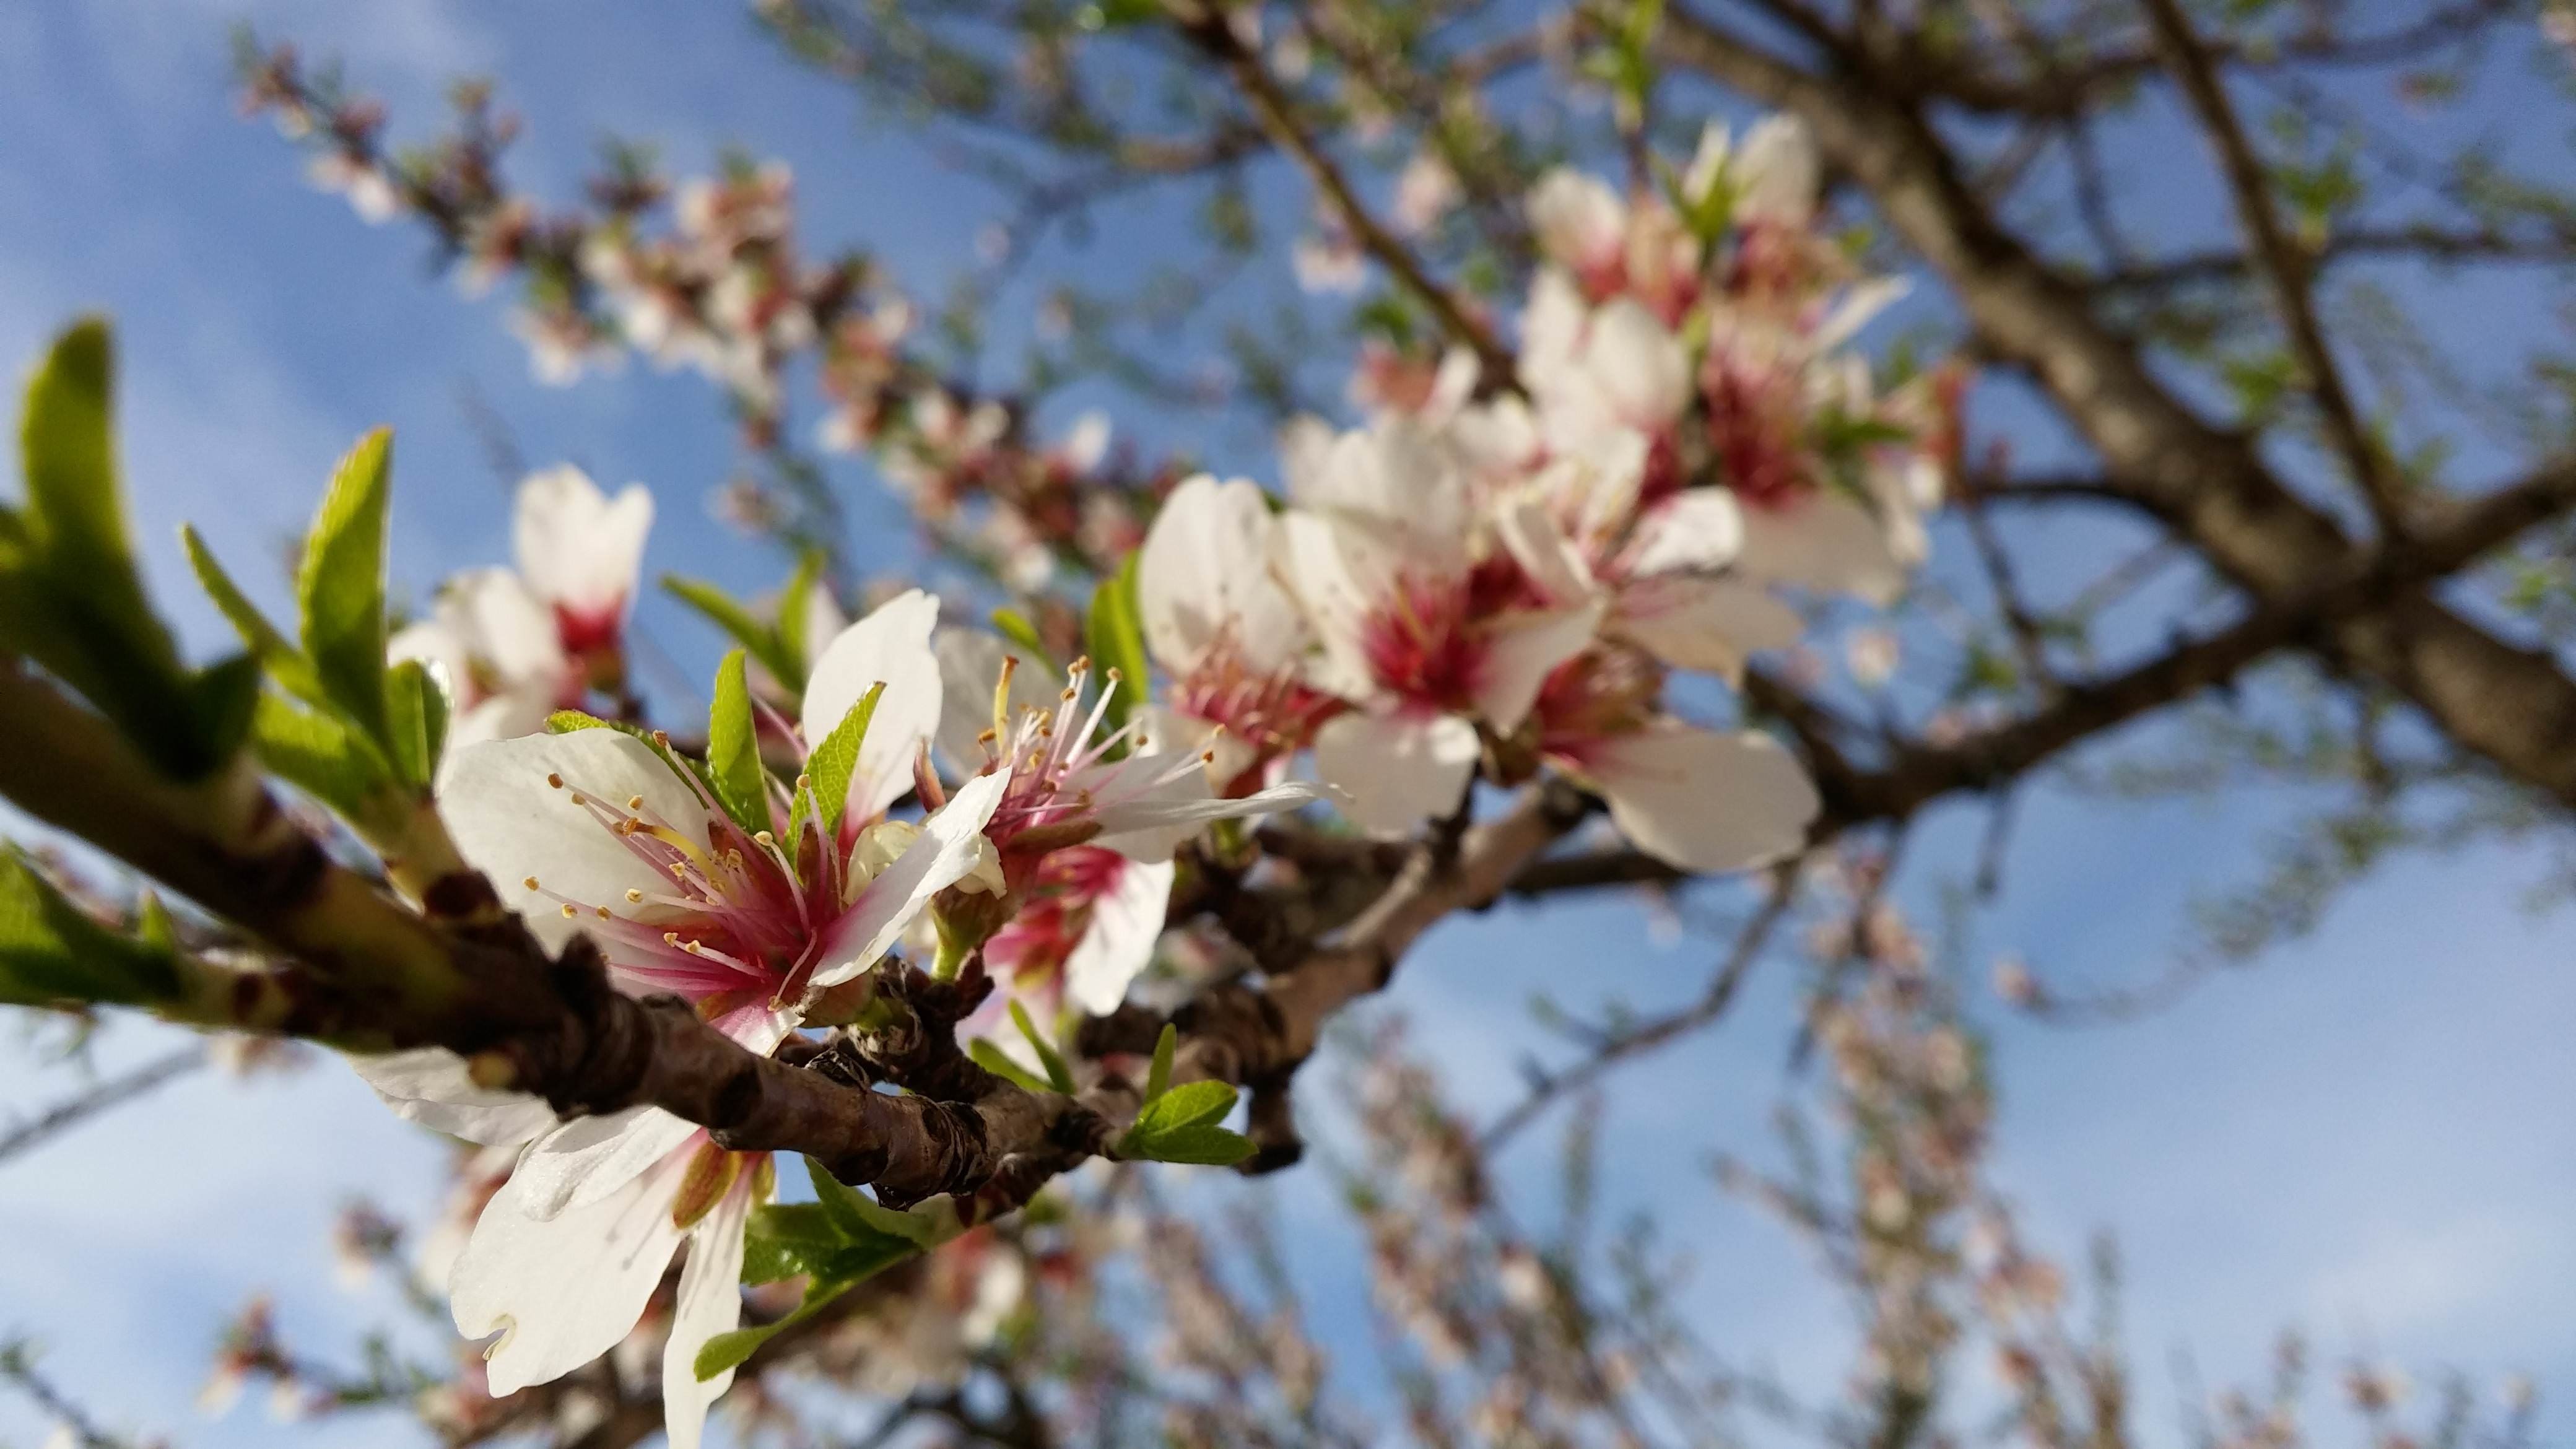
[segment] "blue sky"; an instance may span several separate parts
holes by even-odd
[[[207,648],[220,638],[188,586],[173,534],[188,519],[278,603],[272,559],[308,514],[329,461],[367,426],[397,428],[396,573],[419,596],[449,570],[505,554],[504,501],[456,398],[468,384],[500,410],[529,460],[577,459],[605,481],[652,484],[663,511],[648,563],[752,589],[778,576],[776,559],[706,523],[702,498],[735,461],[730,435],[698,380],[637,367],[569,389],[536,388],[494,302],[465,303],[426,273],[420,236],[361,225],[338,200],[312,192],[284,144],[231,112],[224,30],[239,15],[346,65],[415,134],[455,73],[492,72],[530,123],[515,176],[553,196],[575,185],[602,131],[655,140],[676,171],[700,170],[729,142],[795,163],[810,237],[861,241],[931,294],[996,205],[899,133],[867,128],[846,93],[783,64],[735,6],[669,7],[646,24],[602,0],[478,4],[96,0],[0,10],[0,358],[28,359],[72,312],[105,307],[119,321],[128,476],[160,593]],[[2308,1329],[2328,1363],[2363,1349],[2429,1376],[2456,1367],[2491,1392],[2506,1372],[2531,1373],[2547,1395],[2576,1384],[2576,1110],[2574,922],[2520,909],[2537,858],[2486,848],[2387,870],[2343,903],[2322,929],[2144,1021],[2102,1030],[2035,1026],[1980,1008],[1997,1038],[2003,1096],[1999,1173],[2044,1247],[2076,1260],[2093,1231],[2116,1232],[2128,1262],[2126,1337],[2139,1362],[2149,1442],[2179,1442],[2168,1362],[2187,1351],[2208,1383],[2255,1376],[2278,1327]],[[50,1373],[116,1423],[198,1445],[393,1443],[380,1422],[281,1432],[251,1404],[208,1424],[189,1407],[217,1326],[251,1292],[274,1293],[291,1341],[324,1352],[400,1309],[331,1285],[327,1224],[348,1193],[417,1210],[439,1181],[441,1153],[328,1064],[279,1082],[192,1081],[0,1170],[0,1331],[38,1334]],[[1768,971],[1721,1030],[1630,1075],[1611,1100],[1607,1210],[1651,1208],[1697,1261],[1688,1300],[1713,1343],[1820,1391],[1844,1370],[1845,1318],[1779,1229],[1714,1192],[1702,1164],[1714,1150],[1763,1158],[1797,1005],[1789,973]],[[2278,812],[2263,799],[2118,808],[2043,792],[2025,806],[2000,899],[1976,920],[1970,964],[2012,948],[2054,979],[2116,984],[2156,976],[2183,943],[2179,907],[2243,871]],[[1536,912],[1510,908],[1447,926],[1406,966],[1392,993],[1468,1102],[1500,1101],[1538,1036],[1524,1003],[1569,975],[1647,1005],[1693,994],[1716,948],[1655,946],[1631,903],[1606,900]],[[1280,1186],[1327,1342],[1364,1293],[1353,1244],[1318,1172]],[[1918,834],[1907,897],[1927,919],[1939,884],[1972,872],[1980,821],[1954,808]],[[641,627],[695,676],[715,644],[696,621],[648,599]],[[0,1046],[0,1111],[33,1107],[71,1085]],[[117,1027],[102,1052],[111,1064],[163,1049],[150,1029]],[[0,1396],[0,1445],[42,1438],[23,1402]],[[1534,1133],[1510,1159],[1517,1178],[1544,1179],[1553,1156]],[[1268,476],[1269,459],[1178,432],[1237,470]],[[889,510],[866,508],[863,538],[900,538]],[[2576,1423],[2562,1402],[2542,1422],[2558,1444]],[[1117,226],[1149,236],[1163,215],[1123,212]]]

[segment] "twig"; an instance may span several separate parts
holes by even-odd
[[[86,1119],[147,1094],[170,1081],[205,1066],[209,1058],[209,1048],[200,1042],[175,1050],[124,1075],[102,1081],[0,1134],[0,1161],[29,1150]]]
[[[1775,867],[1766,900],[1740,931],[1737,939],[1701,994],[1688,1005],[1605,1035],[1585,1059],[1539,1078],[1525,1097],[1502,1114],[1479,1135],[1478,1146],[1485,1154],[1498,1150],[1565,1094],[1586,1088],[1624,1062],[1649,1053],[1717,1022],[1728,1011],[1739,987],[1795,900],[1797,861]]]
[[[2331,434],[2352,470],[2385,536],[2403,533],[2405,501],[2385,454],[2368,433],[2318,321],[2312,294],[2313,259],[2287,235],[2275,210],[2268,175],[2239,122],[2218,75],[2177,0],[2144,0],[2144,7],[2166,60],[2204,125],[2226,171],[2242,223],[2272,283],[2289,339]]]

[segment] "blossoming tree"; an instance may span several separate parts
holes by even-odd
[[[1292,169],[1311,208],[1278,261],[1356,323],[1337,405],[1313,401],[1314,363],[1244,342],[1209,406],[1273,411],[1277,449],[1210,470],[1113,446],[1100,416],[1041,437],[1043,393],[971,388],[927,346],[923,305],[864,259],[816,260],[785,168],[749,162],[674,186],[622,149],[578,203],[511,190],[506,113],[469,87],[453,135],[398,153],[381,111],[277,49],[244,48],[245,95],[367,219],[425,225],[471,285],[518,289],[511,319],[548,384],[637,355],[720,388],[767,480],[728,485],[723,511],[781,545],[783,585],[753,602],[684,576],[662,582],[730,639],[700,720],[637,688],[627,646],[655,498],[556,466],[517,485],[512,564],[456,575],[414,619],[387,607],[390,438],[360,439],[323,488],[286,621],[266,618],[193,533],[188,556],[240,648],[210,663],[184,658],[133,560],[116,457],[109,329],[76,322],[36,367],[22,409],[22,492],[0,521],[0,796],[91,855],[0,860],[0,1001],[323,1043],[403,1117],[461,1142],[451,1219],[401,1262],[469,1344],[450,1367],[344,1373],[291,1354],[256,1308],[227,1338],[219,1380],[264,1376],[311,1408],[406,1402],[444,1442],[699,1443],[720,1400],[743,1434],[818,1443],[797,1378],[891,1404],[877,1441],[927,1421],[960,1442],[1380,1442],[1326,1390],[1286,1282],[1249,1289],[1137,1163],[1259,1175],[1301,1159],[1300,1091],[1329,1031],[1453,912],[1604,889],[1740,910],[1723,969],[1682,1009],[1577,1021],[1523,1099],[1456,1106],[1383,1020],[1347,1055],[1379,1301],[1408,1348],[1406,1423],[1423,1443],[1713,1443],[1737,1391],[1644,1283],[1618,1312],[1585,1256],[1536,1245],[1496,1200],[1481,1154],[1543,1112],[1723,1017],[1747,971],[1810,923],[1810,1026],[1850,1148],[1847,1181],[1732,1179],[1808,1233],[1868,1309],[1853,1397],[1805,1424],[1837,1443],[1944,1443],[1944,1368],[1973,1326],[2001,1366],[2011,1423],[2037,1444],[2125,1443],[2121,1366],[2061,1321],[2062,1286],[1980,1175],[1989,1092],[1948,983],[1884,897],[1908,823],[1942,800],[1991,802],[2151,714],[2205,723],[2207,757],[2314,790],[2327,839],[2220,914],[2214,950],[2250,953],[2398,845],[2547,818],[2576,802],[2576,683],[2560,665],[2574,472],[2545,399],[2502,482],[2454,477],[2403,312],[2346,267],[2565,265],[2568,205],[2492,166],[2436,166],[2337,111],[2328,76],[2396,73],[2426,107],[2458,102],[2488,45],[2546,44],[2525,6],[2469,0],[2387,26],[2271,7],[1699,3],[925,6],[762,0],[787,51],[954,136],[1007,138],[987,169],[1023,203],[1011,253],[1130,187],[1234,188],[1257,167]],[[2102,133],[2163,128],[2231,201],[2234,231],[2195,251],[2105,194]],[[862,582],[834,489],[891,487],[936,547],[941,578]],[[1169,399],[1117,309],[1062,288],[1067,356]],[[1101,1309],[1122,1255],[1143,1263],[1172,1340],[1157,1376]],[[2068,436],[2063,471],[2037,472],[1985,403]],[[2100,514],[2070,585],[2048,518]],[[2354,154],[2430,177],[2395,197],[2353,183]],[[2034,1012],[2085,1010],[2016,968],[1998,984]],[[1265,256],[1249,218],[1215,206],[1214,247]],[[2395,1443],[2385,1382],[2359,1376],[2353,1397]],[[1168,115],[1134,101],[1139,66],[1169,84]],[[2228,1442],[2289,1442],[2250,1408]]]

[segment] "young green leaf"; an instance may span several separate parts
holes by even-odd
[[[746,1249],[741,1281],[749,1285],[774,1282],[813,1272],[845,1246],[845,1241],[821,1203],[762,1204],[754,1209],[747,1224]]]
[[[806,772],[819,814],[819,823],[827,839],[836,838],[862,744],[885,685],[878,680],[820,742],[813,745],[807,761]]]
[[[15,849],[0,852],[0,1003],[30,1007],[90,1001],[144,1006],[179,994],[176,964],[168,947],[130,938],[99,924],[46,882]]]
[[[1074,1091],[1074,1085],[1065,1061],[1050,1041],[1040,1033],[1022,1003],[1015,999],[1009,1003],[1010,1016],[1043,1065],[1048,1085],[1054,1092],[1069,1095]]]
[[[985,1070],[1031,1092],[1045,1092],[1053,1089],[1048,1081],[1020,1065],[989,1039],[977,1038],[969,1042],[967,1050],[970,1059]]]
[[[88,317],[62,333],[29,382],[22,421],[22,459],[27,492],[25,526],[54,587],[74,593],[86,613],[120,637],[135,652],[175,672],[177,651],[146,601],[128,533],[113,434],[113,346],[106,321]]]
[[[305,545],[298,583],[302,641],[324,695],[354,724],[377,742],[387,742],[385,576],[391,436],[380,428],[362,438],[338,464]]]
[[[1249,1138],[1221,1127],[1198,1125],[1164,1134],[1153,1139],[1144,1150],[1128,1152],[1128,1156],[1179,1164],[1214,1166],[1234,1166],[1254,1154],[1255,1146]]]
[[[1174,1086],[1141,1108],[1129,1136],[1155,1137],[1193,1127],[1218,1122],[1231,1112],[1238,1098],[1237,1090],[1227,1083],[1212,1081],[1199,1081]]]
[[[1132,711],[1146,700],[1149,681],[1149,668],[1138,600],[1137,554],[1131,553],[1116,575],[1104,581],[1096,588],[1086,623],[1086,641],[1101,688],[1109,694],[1104,721],[1112,730],[1124,724]]]
[[[724,656],[716,676],[709,722],[707,765],[709,782],[726,813],[748,833],[770,829],[766,770],[760,758],[744,652],[738,648]]]
[[[782,682],[803,680],[802,658],[789,655],[777,628],[763,621],[712,584],[668,574],[661,580],[664,589],[717,625],[760,662],[771,675]]]
[[[1009,609],[996,609],[990,616],[990,621],[997,632],[1012,643],[1027,652],[1026,664],[1042,667],[1046,675],[1053,677],[1061,674],[1034,625],[1022,613]]]
[[[387,676],[388,721],[393,759],[403,781],[424,788],[434,780],[448,721],[448,704],[445,694],[420,660],[405,660],[392,667]]]
[[[807,1172],[821,1206],[848,1243],[863,1245],[875,1236],[892,1237],[917,1246],[927,1246],[936,1232],[931,1222],[908,1213],[884,1207],[852,1187],[838,1181],[810,1157],[806,1159]]]
[[[64,332],[28,383],[20,437],[27,496],[24,511],[10,514],[0,583],[1,633],[96,706],[157,764],[178,778],[196,779],[224,762],[214,725],[238,724],[238,709],[223,721],[209,718],[221,700],[202,700],[168,631],[151,609],[132,553],[113,442],[112,347],[105,323],[90,318]]]
[[[801,694],[805,683],[804,661],[809,657],[809,597],[821,574],[825,558],[820,550],[809,548],[802,552],[797,566],[780,597],[774,631],[778,647],[776,660],[763,659],[785,689]],[[778,665],[791,665],[789,672],[780,672]]]
[[[181,534],[184,547],[199,582],[266,671],[268,677],[291,694],[319,707],[329,705],[311,661],[265,618],[220,565],[193,526],[183,524]]]
[[[1165,1095],[1169,1088],[1176,1050],[1177,1027],[1167,1021],[1159,1035],[1152,1055],[1142,1101],[1146,1105],[1150,1105]]]
[[[364,821],[381,807],[396,778],[392,765],[374,744],[332,716],[301,707],[274,693],[258,698],[252,719],[251,745],[263,767],[354,823]]]

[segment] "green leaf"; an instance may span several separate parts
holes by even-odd
[[[795,1323],[801,1322],[873,1273],[908,1255],[907,1251],[862,1272],[839,1278],[815,1277],[797,1308],[770,1324],[718,1334],[702,1345],[693,1361],[693,1373],[703,1383],[743,1364],[766,1340]]]
[[[1050,1083],[1020,1065],[988,1038],[975,1038],[969,1042],[967,1049],[970,1059],[985,1070],[1032,1092],[1052,1091]]]
[[[1215,1081],[1199,1081],[1174,1086],[1141,1108],[1128,1136],[1150,1138],[1220,1121],[1234,1108],[1239,1095],[1232,1085]]]
[[[935,1234],[935,1225],[920,1217],[882,1206],[854,1188],[835,1179],[809,1156],[805,1164],[820,1205],[851,1245],[864,1246],[875,1237],[893,1237],[917,1247],[928,1246]]]
[[[251,727],[251,747],[265,768],[353,822],[366,819],[382,805],[385,792],[396,782],[392,765],[372,742],[331,716],[299,706],[276,694],[262,694],[256,702]]]
[[[178,995],[179,981],[174,958],[169,948],[129,938],[96,922],[42,878],[22,855],[11,849],[0,853],[0,1003],[39,1006],[78,1001],[146,1005]]]
[[[1146,701],[1150,675],[1138,601],[1138,553],[1131,553],[1115,576],[1103,581],[1095,592],[1086,625],[1086,644],[1109,701],[1104,720],[1111,730],[1124,724],[1132,711]]]
[[[763,621],[712,584],[668,574],[661,580],[665,590],[709,619],[763,664],[764,668],[783,683],[802,680],[804,673],[801,656],[791,655],[785,648],[778,628]]]
[[[224,762],[205,710],[196,682],[182,666],[175,643],[146,598],[128,534],[113,440],[112,347],[105,323],[89,318],[63,333],[28,383],[20,437],[27,496],[24,512],[12,514],[0,560],[1,634],[97,706],[159,766],[180,779],[199,778]]]
[[[1039,1058],[1044,1068],[1048,1085],[1057,1093],[1071,1095],[1074,1087],[1067,1065],[1052,1043],[1040,1033],[1020,1001],[1014,999],[1008,1005],[1012,1020]]]
[[[1146,1150],[1124,1154],[1169,1163],[1212,1166],[1235,1166],[1251,1156],[1256,1148],[1249,1138],[1224,1128],[1200,1125],[1157,1136]]]
[[[232,758],[243,746],[253,726],[256,704],[261,695],[262,670],[255,656],[241,652],[198,671],[192,678],[193,713],[196,740],[218,761]]]
[[[748,1222],[742,1282],[749,1284],[774,1282],[813,1272],[846,1244],[821,1203],[764,1204],[754,1209]]]
[[[1167,1022],[1159,1035],[1152,1055],[1142,1101],[1146,1105],[1150,1105],[1164,1096],[1169,1088],[1176,1048],[1177,1034],[1176,1026]]]
[[[54,585],[77,594],[85,611],[120,635],[137,654],[157,659],[167,671],[176,672],[176,648],[148,605],[132,552],[113,437],[113,346],[106,321],[88,317],[61,334],[29,383],[22,420],[22,459],[27,493],[25,525]]]
[[[820,577],[825,558],[819,549],[804,549],[797,567],[781,595],[774,627],[778,658],[763,661],[788,691],[801,695],[805,684],[804,662],[808,656],[808,597]],[[786,673],[779,670],[780,664],[792,666]]]
[[[717,672],[709,721],[707,775],[718,801],[730,817],[748,833],[770,829],[766,771],[759,754],[744,651],[737,649],[726,654]]]
[[[402,779],[415,786],[426,787],[433,783],[448,723],[448,700],[421,660],[406,660],[394,665],[387,675],[387,705],[392,757]]]
[[[329,704],[310,660],[265,618],[220,565],[193,526],[182,525],[182,541],[198,581],[262,665],[269,678],[293,695],[315,705]]]
[[[1021,613],[1008,609],[996,609],[990,616],[990,621],[997,632],[1012,643],[1028,652],[1027,664],[1042,667],[1049,676],[1058,675],[1062,672],[1054,663],[1048,650],[1034,625]]]
[[[338,464],[306,542],[298,582],[302,642],[326,698],[358,727],[380,743],[388,741],[386,682],[385,562],[389,491],[390,431],[379,428],[362,438]]]
[[[878,680],[850,710],[822,741],[812,746],[805,768],[823,832],[827,839],[836,839],[862,743],[885,685]]]

